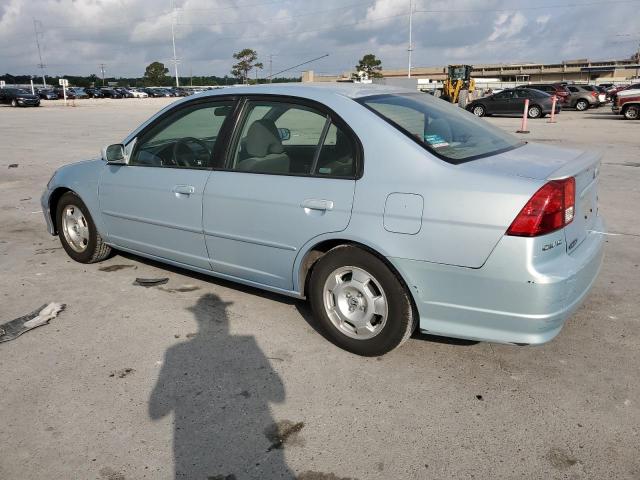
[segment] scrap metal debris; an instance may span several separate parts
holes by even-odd
[[[264,433],[268,440],[272,442],[267,451],[268,452],[277,449],[281,449],[285,443],[299,443],[300,439],[296,436],[304,428],[304,422],[299,422],[295,423],[288,420],[283,420],[268,426]]]
[[[132,368],[125,368],[120,370],[112,372],[109,376],[110,377],[114,377],[123,378],[136,371]]]
[[[133,285],[137,285],[145,287],[149,287],[161,285],[168,283],[169,279],[166,277],[162,278],[136,278]]]
[[[55,303],[50,303],[44,305],[38,309],[29,314],[10,321],[4,324],[0,325],[0,342],[4,342],[12,340],[18,337],[28,331],[43,325],[48,324],[50,320],[54,318],[65,308],[65,304]]]

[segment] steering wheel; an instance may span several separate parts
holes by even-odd
[[[187,167],[202,166],[207,166],[205,165],[196,165],[195,159],[199,154],[189,145],[195,143],[201,147],[206,152],[207,160],[210,158],[211,153],[206,143],[199,139],[192,137],[185,137],[178,140],[174,143],[172,155],[174,163],[179,166]],[[181,155],[181,149],[183,154],[186,149],[191,156],[191,158],[185,160],[184,155]],[[192,159],[195,161],[190,161]]]

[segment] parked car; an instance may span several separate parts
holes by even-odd
[[[599,88],[595,86],[591,85],[578,85],[582,88],[588,91],[594,92],[596,96],[597,102],[596,108],[603,104],[607,101],[605,92],[601,92]]]
[[[123,98],[122,94],[113,88],[102,88],[101,91],[105,98],[118,99]]]
[[[91,87],[93,88],[86,88],[85,91],[89,97],[90,98],[104,98],[104,94],[102,92],[99,88],[95,88]]]
[[[640,89],[631,89],[622,91],[617,94],[616,99],[612,107],[612,111],[623,115],[626,119],[633,120],[640,119]]]
[[[58,96],[56,92],[55,93],[53,89],[47,89],[41,88],[43,89],[38,89],[36,94],[37,94],[40,99],[51,100],[59,99],[58,98]]]
[[[54,91],[57,95],[59,100],[60,99],[64,99],[65,97],[65,92],[62,87],[54,87]],[[66,98],[70,100],[74,100],[76,99],[76,95],[75,94],[70,88],[66,88]]]
[[[504,115],[523,114],[524,108],[525,100],[529,98],[528,118],[539,118],[551,113],[552,109],[552,96],[539,90],[524,88],[517,88],[515,89],[507,89],[495,94],[475,100],[468,104],[466,108],[477,116],[480,117],[487,115]],[[557,102],[555,113],[559,113],[561,108]]]
[[[558,102],[563,106],[567,106],[570,93],[566,87],[566,86],[561,83],[551,83],[547,84],[538,84],[522,85],[516,88],[529,88],[539,90],[549,94],[550,95],[556,95]]]
[[[71,87],[67,89],[67,93],[71,92],[73,95],[75,99],[89,98],[88,94],[87,93],[84,88],[78,87]]]
[[[156,88],[147,88],[143,90],[150,96],[148,97],[168,97],[171,95],[170,94],[162,89]]]
[[[0,88],[0,103],[9,104],[14,107],[40,106],[40,99],[38,95],[32,94],[26,90],[21,88],[16,88],[7,87],[3,88]]]
[[[567,89],[570,91],[571,95],[568,102],[567,107],[574,108],[579,111],[582,111],[599,106],[599,102],[597,93],[586,89],[581,85],[567,85]]]
[[[139,89],[133,88],[129,89],[128,90],[133,98],[147,98],[149,95],[145,92]]]
[[[628,90],[633,90],[640,89],[640,83],[634,83],[636,84],[620,85],[609,91],[609,95],[612,101],[615,103],[616,97],[620,92]]]
[[[578,308],[596,278],[602,260],[604,227],[597,207],[600,155],[525,142],[455,106],[420,92],[372,85],[339,84],[324,86],[248,86],[214,91],[182,99],[138,127],[120,143],[103,148],[102,158],[62,167],[49,179],[41,201],[49,233],[58,235],[67,255],[81,263],[98,262],[118,249],[218,277],[310,301],[315,318],[337,345],[360,355],[382,355],[404,342],[416,327],[432,334],[516,344],[540,344],[555,338],[570,314]]]

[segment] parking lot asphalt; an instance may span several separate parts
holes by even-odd
[[[599,206],[610,230],[603,269],[590,295],[553,342],[533,348],[460,341],[417,334],[399,349],[381,358],[361,358],[336,348],[317,332],[307,304],[126,255],[116,255],[103,263],[84,265],[72,262],[45,228],[38,198],[54,170],[67,163],[96,156],[102,145],[115,142],[172,99],[78,100],[73,108],[55,102],[28,109],[0,108],[0,324],[26,314],[51,301],[68,305],[57,318],[13,341],[0,344],[0,479],[192,479],[298,478],[303,480],[472,478],[640,479],[640,223],[640,124],[611,114],[609,106],[585,112],[563,111],[554,125],[543,119],[530,121],[528,140],[603,152]],[[167,285],[149,288],[133,285],[134,277],[169,277]],[[491,117],[486,120],[510,131],[518,130],[520,119]]]

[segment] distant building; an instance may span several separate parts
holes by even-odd
[[[492,79],[502,82],[555,82],[564,81],[587,82],[625,82],[637,77],[640,66],[636,58],[625,60],[615,60],[591,61],[587,59],[571,60],[553,64],[531,63],[509,64],[479,64],[473,65],[473,78],[480,79]],[[440,81],[446,78],[447,66],[437,67],[415,67],[411,69],[412,77]],[[328,76],[314,75],[313,71],[303,73],[302,81],[323,82],[346,81],[351,77],[351,72],[346,72],[342,75]],[[407,69],[396,70],[382,70],[381,74],[386,78],[407,78]]]

